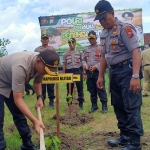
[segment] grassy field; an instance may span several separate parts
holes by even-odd
[[[117,128],[117,121],[114,113],[113,108],[110,103],[110,95],[108,93],[108,110],[109,109],[107,114],[101,114],[101,104],[99,100],[98,101],[99,110],[92,114],[89,115],[94,118],[91,122],[84,124],[86,125],[75,126],[65,125],[61,124],[60,127],[61,132],[66,133],[77,138],[90,135],[93,133],[103,133],[114,132],[119,133],[119,131]],[[5,138],[7,143],[7,147],[6,150],[18,150],[21,145],[21,140],[19,136],[18,132],[14,125],[11,114],[10,113],[6,106],[5,107],[5,115],[4,130]],[[143,138],[143,139],[145,138],[144,144],[148,145],[149,144],[147,140],[149,138],[150,134],[150,99],[148,96],[147,98],[143,98],[142,115],[143,122],[145,134]],[[51,119],[56,113],[56,109],[51,109],[48,105],[49,101],[46,98],[45,104],[45,108],[41,111],[42,115],[43,123],[47,125],[46,126],[50,127],[46,130],[46,134],[50,129],[51,131],[52,132],[56,132],[56,121]],[[59,97],[60,95],[60,115],[64,117],[67,107],[68,107],[66,103],[66,87],[63,83],[59,85],[60,92]],[[84,91],[85,97],[84,110],[80,110],[79,114],[83,114],[83,113],[87,114],[91,107],[90,97],[88,92],[87,91],[86,84],[84,80]],[[25,101],[34,114],[37,116],[34,106],[36,102],[36,96],[34,95],[32,96],[25,96]],[[91,144],[89,139],[87,143],[92,146],[93,144],[93,149],[85,148],[85,150],[101,150],[110,149],[108,148],[99,148],[99,146],[94,146],[94,143]],[[38,136],[37,134],[33,132],[33,141],[37,141]],[[106,89],[108,89],[108,75],[106,73]],[[150,150],[150,145],[142,149],[145,150]],[[106,143],[107,139],[102,142]],[[27,122],[31,125],[30,121]],[[69,149],[72,150],[77,150],[75,149]]]

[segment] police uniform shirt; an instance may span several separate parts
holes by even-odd
[[[55,49],[51,46],[45,47],[40,46],[38,47],[33,51],[38,52],[39,52],[39,53],[46,50],[53,50]]]
[[[67,64],[66,65],[66,69],[78,68],[82,66],[81,59],[81,53],[77,50],[72,51],[68,50],[70,51],[65,52],[63,56],[63,63]]]
[[[89,68],[91,66],[96,66],[96,67],[99,71],[100,63],[100,45],[96,45],[98,44],[94,45],[91,45],[87,46],[83,52],[82,57],[82,61],[83,67],[87,66],[88,64]]]
[[[150,66],[150,48],[149,48],[146,50],[142,51],[141,56],[142,62],[142,66],[143,66],[147,64],[149,64]]]
[[[132,58],[132,50],[133,50],[139,47],[138,38],[135,31],[134,27],[132,25],[124,23],[120,21],[116,18],[116,20],[115,24],[111,30],[109,31],[106,29],[104,29],[101,35],[100,41],[101,49],[101,54],[105,54],[105,57],[108,65],[113,65],[121,62],[128,59]]]
[[[35,52],[16,52],[18,53],[14,53],[7,56],[2,56],[4,57],[0,58],[0,94],[1,94],[6,97],[9,98],[11,91],[11,90],[15,92],[22,93],[24,92],[24,87],[25,81],[26,81],[31,78],[36,77],[36,78],[39,82],[43,82],[42,81],[43,76],[40,75],[34,71],[34,65],[36,57],[39,53]]]

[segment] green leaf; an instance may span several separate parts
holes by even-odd
[[[46,147],[50,147],[52,145],[52,141],[53,142],[51,137],[47,137],[44,139]]]
[[[56,136],[54,136],[54,138],[56,141],[56,142],[60,144],[61,142],[61,140]]]
[[[67,98],[68,100],[67,101],[69,105],[72,101],[72,99],[73,99],[71,94],[68,94]]]
[[[58,145],[55,139],[53,137],[53,142],[55,146],[55,150],[59,150],[58,147]]]

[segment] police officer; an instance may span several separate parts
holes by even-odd
[[[48,95],[49,101],[49,106],[52,108],[54,108],[54,101],[55,97],[54,92],[54,85],[56,84],[42,84],[42,94],[44,98],[45,101],[46,97],[46,86],[47,88]],[[41,40],[42,46],[37,47],[35,50],[35,52],[39,52],[39,53],[46,50],[52,50],[56,52],[56,51],[52,46],[48,46],[49,40],[49,38],[47,34],[43,34],[41,37]]]
[[[42,92],[41,85],[43,75],[48,74],[57,74],[57,69],[59,60],[59,56],[53,51],[44,51],[40,53],[40,54],[36,52],[19,52],[11,54],[7,56],[3,56],[0,60],[0,150],[4,150],[6,147],[6,143],[4,137],[3,131],[4,113],[4,102],[5,102],[13,117],[13,120],[17,128],[22,139],[23,144],[22,145],[20,149],[21,150],[35,150],[37,149],[31,140],[31,136],[30,129],[27,123],[26,117],[32,122],[34,126],[37,133],[39,134],[40,128],[41,128],[45,129],[44,124],[35,117],[30,110],[26,104],[23,99],[24,87],[25,82],[31,80],[29,79],[34,78],[34,82],[33,83],[35,92],[36,92],[37,97],[37,101],[35,107],[40,107],[41,110],[44,107],[43,102]]]
[[[82,70],[81,55],[80,51],[79,51],[75,49],[76,45],[76,41],[75,38],[71,38],[68,42],[70,49],[66,52],[64,53],[63,58],[63,73],[68,73],[79,74],[80,76],[81,81],[80,79],[80,81],[76,81],[76,85],[78,93],[78,97],[79,105],[80,109],[83,109],[84,96],[83,91],[83,85]],[[71,86],[71,96],[73,92],[74,83],[72,83]],[[67,96],[69,93],[69,84],[67,84]]]
[[[107,1],[102,0],[97,3],[95,9],[96,15],[95,20],[99,20],[100,24],[102,25],[104,29],[101,35],[100,41],[101,47],[101,59],[99,76],[97,84],[98,88],[103,89],[103,78],[104,72],[108,64],[111,67],[110,72],[110,86],[112,102],[114,109],[118,122],[118,127],[120,130],[120,138],[116,140],[108,140],[108,144],[112,147],[120,145],[125,145],[121,150],[141,150],[140,138],[143,134],[143,129],[141,117],[141,112],[142,98],[141,94],[140,81],[142,77],[140,68],[141,62],[141,55],[139,47],[138,40],[135,30],[133,26],[122,22],[117,19],[114,15],[114,10],[110,3]]]
[[[148,96],[147,92],[148,93],[150,82],[150,48],[147,49],[143,51],[142,52],[141,56],[143,69],[144,75],[143,85],[143,89],[142,93],[143,97],[147,97]]]
[[[99,72],[100,60],[100,45],[97,44],[97,38],[96,34],[93,30],[88,33],[88,39],[91,45],[87,46],[84,51],[82,55],[82,62],[83,66],[86,71],[87,77],[87,86],[88,90],[90,93],[91,100],[92,104],[92,109],[88,112],[91,113],[97,110],[98,109],[97,102],[97,93],[99,97],[102,104],[102,113],[106,113],[107,111],[107,96],[106,91],[105,89],[101,89],[97,88],[96,82],[97,82]]]

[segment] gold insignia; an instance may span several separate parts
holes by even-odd
[[[89,36],[93,36],[92,32]]]
[[[57,67],[58,65],[58,60],[54,61],[54,67]]]
[[[115,31],[114,30],[113,34],[117,34],[119,32]]]
[[[113,38],[111,41],[111,44],[115,44],[116,42],[115,38],[114,40]]]
[[[116,50],[116,45],[112,45],[112,49],[115,50]]]
[[[113,28],[114,32],[117,28],[117,25],[114,25]]]
[[[97,15],[99,12],[99,10],[97,9],[95,11]]]

